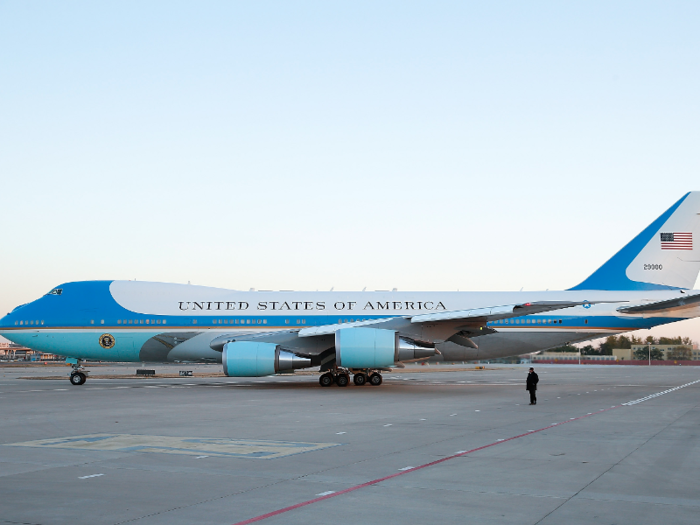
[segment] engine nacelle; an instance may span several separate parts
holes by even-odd
[[[225,375],[231,377],[257,377],[271,375],[281,372],[286,372],[311,366],[311,360],[297,356],[290,352],[283,350],[276,344],[244,341],[225,343],[222,352],[222,362]]]
[[[398,360],[399,344],[398,332],[380,329],[358,327],[340,329],[335,332],[336,365],[348,368],[380,368],[392,366]]]

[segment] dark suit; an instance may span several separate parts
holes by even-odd
[[[536,404],[537,401],[536,396],[537,384],[539,380],[538,375],[534,371],[528,373],[526,384],[526,389],[530,394],[530,404]]]

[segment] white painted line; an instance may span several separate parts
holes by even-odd
[[[58,388],[60,389],[54,389],[54,391],[66,391],[69,389]]]
[[[425,420],[427,419],[424,418],[420,419],[420,421],[427,421]]]
[[[119,387],[115,387],[115,389],[127,389],[131,387],[126,386],[117,386]]]
[[[340,432],[336,433],[338,435],[342,435],[347,433],[345,432]]]
[[[480,412],[480,410],[475,410],[475,412]]]
[[[457,415],[458,414],[450,414],[449,418],[450,417],[453,417]]]
[[[468,452],[464,450],[460,450],[462,451],[458,451],[454,454],[462,454]]]
[[[400,469],[397,470],[401,471],[405,471],[410,470],[416,467],[411,466],[408,466]]]
[[[325,496],[336,493],[334,492],[336,491],[328,491],[324,492],[321,493],[315,495],[317,496]]]
[[[194,459],[202,459],[210,457],[206,455],[202,455],[204,456],[199,456]]]
[[[504,441],[504,439],[497,439],[497,441]]]
[[[96,474],[79,477],[78,479],[85,479],[97,477],[103,476],[105,474],[99,473],[101,474]]]
[[[384,427],[388,427],[393,425],[392,424],[385,424]]]
[[[528,432],[535,432],[535,430],[531,429],[532,430],[528,430]]]

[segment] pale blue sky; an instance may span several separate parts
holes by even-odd
[[[456,290],[561,289],[577,284],[685,192],[700,189],[700,103],[700,3],[696,2],[59,2],[0,2],[0,165],[3,255],[0,259],[0,309],[3,313],[66,280],[131,279],[182,282],[245,289],[378,289]],[[700,323],[694,321],[662,330],[700,338]]]

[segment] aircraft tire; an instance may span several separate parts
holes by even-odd
[[[319,382],[320,386],[324,387],[328,387],[332,385],[334,381],[333,376],[329,373],[324,373],[326,374],[322,374],[319,378]]]
[[[77,372],[70,375],[70,383],[76,386],[83,385],[86,381],[86,375],[80,372]]]
[[[369,377],[369,381],[370,385],[374,386],[378,386],[382,384],[383,380],[382,375],[378,373],[374,373]]]
[[[336,384],[340,387],[346,387],[349,383],[349,376],[345,374],[338,374],[335,380]]]
[[[357,386],[362,386],[366,384],[367,382],[367,376],[363,373],[357,373],[359,374],[354,374],[353,379],[354,384]]]

